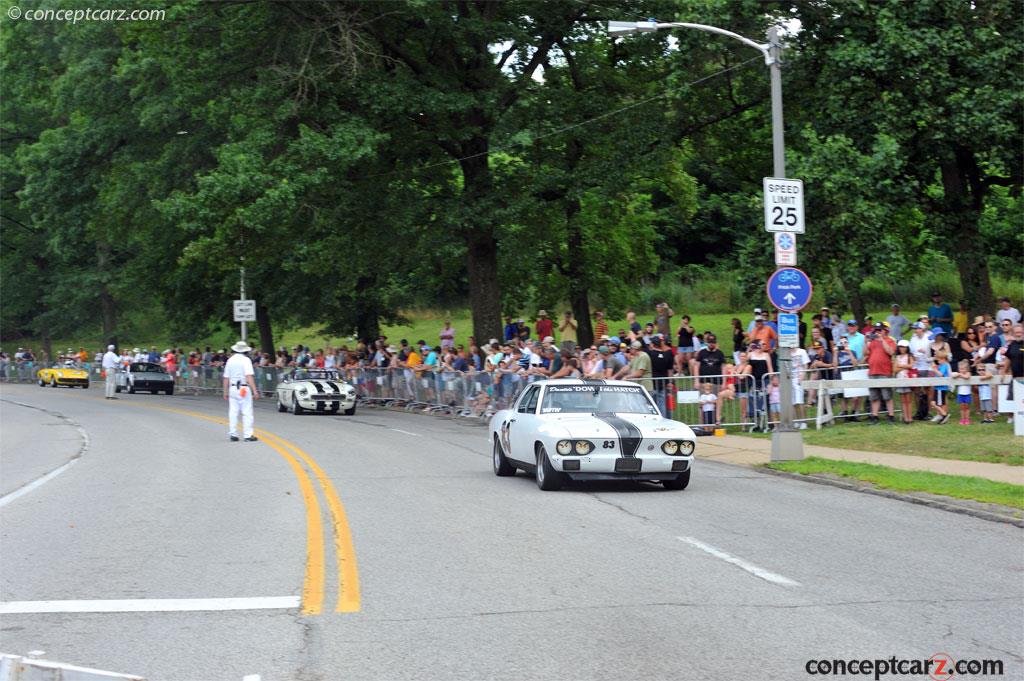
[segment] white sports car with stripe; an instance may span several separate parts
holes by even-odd
[[[286,377],[277,387],[277,407],[280,412],[289,411],[293,414],[300,415],[307,412],[336,414],[340,410],[348,416],[356,413],[356,393],[354,388],[342,379],[335,369],[311,369],[299,368]]]
[[[497,476],[512,476],[518,468],[533,474],[541,490],[555,490],[568,480],[622,480],[659,481],[668,489],[683,490],[689,483],[696,437],[687,425],[661,417],[653,399],[644,387],[628,381],[558,379],[537,382],[528,386],[511,408],[497,412],[491,419],[489,429],[494,471]]]

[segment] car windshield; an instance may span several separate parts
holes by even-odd
[[[294,380],[305,380],[309,379],[318,380],[339,380],[337,372],[333,370],[319,369],[298,369],[293,374],[291,378]]]
[[[612,386],[596,384],[589,385],[548,386],[540,413],[629,413],[652,414],[658,413],[648,398],[644,389],[640,386]]]
[[[147,363],[133,363],[130,367],[130,372],[165,373],[164,369],[157,364]]]

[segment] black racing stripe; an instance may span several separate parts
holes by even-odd
[[[633,424],[626,420],[611,413],[596,413],[594,416],[612,427],[618,435],[620,442],[620,450],[624,458],[634,458],[643,438],[640,430]]]
[[[326,381],[326,384],[334,390],[334,392],[340,395],[341,391],[337,384],[331,381]]]
[[[323,393],[323,388],[322,384],[316,381],[310,380],[310,382],[315,388],[317,393]]]

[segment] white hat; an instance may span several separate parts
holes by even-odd
[[[910,347],[910,345],[909,341],[905,339],[901,339],[897,344],[897,346],[902,347]]]
[[[231,350],[236,353],[243,353],[248,352],[253,349],[247,345],[245,341],[239,341],[232,346]]]
[[[115,345],[111,344],[107,346],[108,351],[114,351],[115,349]]]
[[[551,336],[546,336],[542,339],[542,343],[554,343],[555,339]]]
[[[141,350],[137,347],[132,350],[133,353],[139,353],[140,351]]]

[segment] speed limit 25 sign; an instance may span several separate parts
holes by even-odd
[[[763,179],[764,193],[765,229],[769,232],[788,232],[804,234],[805,230],[804,213],[804,196],[802,180],[766,177]]]

